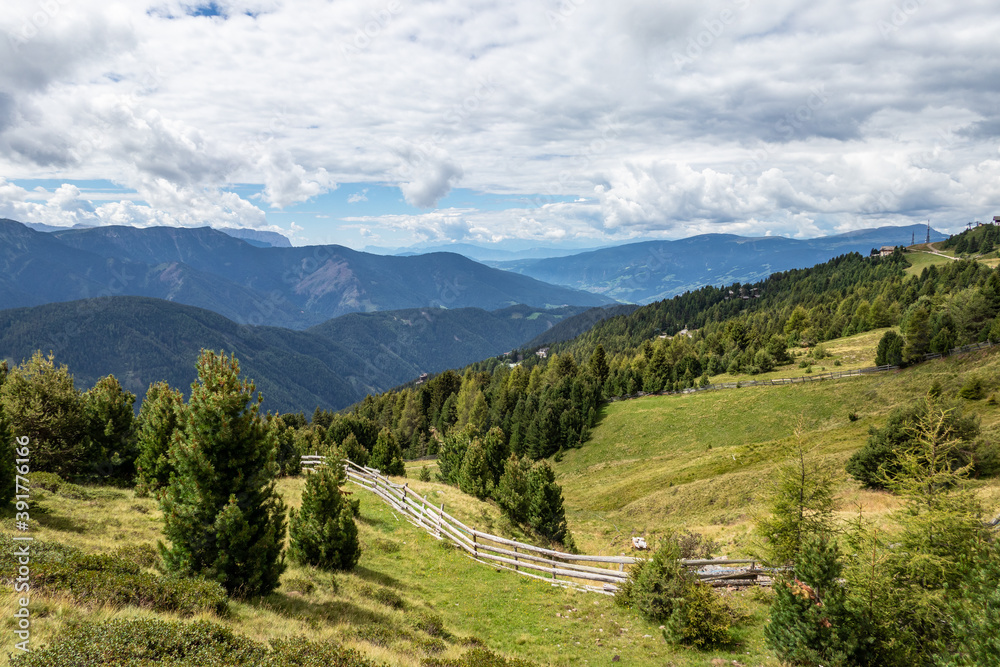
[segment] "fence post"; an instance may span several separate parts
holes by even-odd
[[[517,554],[518,553],[516,544],[513,548],[513,549],[515,553],[514,557],[515,563],[515,571],[519,571],[519,567],[517,564],[519,561]]]
[[[477,559],[478,557],[478,551],[477,534],[473,531],[472,536],[472,538],[474,555]]]
[[[437,537],[441,538],[441,526],[443,519],[443,514],[444,502],[440,506],[439,513],[437,519]]]

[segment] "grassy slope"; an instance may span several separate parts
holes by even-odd
[[[843,462],[865,441],[869,426],[880,426],[893,408],[919,399],[936,378],[943,384],[945,396],[954,396],[968,375],[980,375],[990,391],[997,391],[1000,374],[1000,351],[995,350],[930,362],[904,371],[800,385],[746,388],[676,396],[650,397],[611,404],[586,447],[569,452],[556,467],[579,548],[588,553],[624,553],[631,534],[652,535],[674,527],[699,530],[722,541],[730,554],[740,553],[776,467],[787,461],[795,446],[795,430],[802,429],[805,446],[816,456],[833,464],[838,472],[838,506],[845,517],[857,511],[857,502],[876,514],[896,506],[888,494],[863,491],[843,471]],[[879,338],[872,332],[826,344],[835,357],[861,356]],[[962,401],[962,410],[980,415],[983,428],[995,441],[1000,427],[1000,409],[983,401]],[[1000,479],[979,483],[988,508],[1000,511]],[[794,369],[787,368],[772,375],[789,377]],[[861,418],[853,423],[847,417],[853,411]]]
[[[316,640],[332,639],[353,646],[377,661],[392,665],[419,665],[422,658],[433,655],[456,656],[468,649],[474,636],[495,650],[531,659],[542,665],[608,664],[616,654],[627,664],[660,665],[667,659],[679,665],[700,665],[712,657],[738,658],[750,651],[758,664],[775,664],[764,651],[758,623],[747,631],[745,645],[727,652],[698,653],[668,648],[654,627],[615,607],[610,597],[571,591],[479,564],[409,524],[370,493],[360,490],[363,511],[359,526],[364,555],[354,572],[331,575],[293,565],[284,574],[280,591],[260,601],[233,603],[227,619],[203,615],[257,640],[301,636]],[[135,497],[131,491],[93,489],[91,499],[71,499],[39,490],[34,493],[32,514],[37,520],[32,533],[37,539],[60,541],[93,552],[108,552],[124,544],[155,543],[160,539],[161,519],[155,500]],[[119,616],[175,616],[138,609],[79,604],[64,597],[35,594],[32,600],[34,647],[52,640],[64,627],[81,620],[102,620]],[[496,511],[441,485],[411,482],[411,486],[430,494],[464,518],[489,525],[484,516],[497,518]],[[5,637],[0,649],[0,664],[5,664],[12,645],[13,597],[0,602]],[[304,480],[282,479],[279,489],[290,504],[297,506]],[[761,622],[767,608],[742,596],[736,602]],[[444,641],[420,628],[436,617],[447,633]],[[4,532],[13,532],[13,515],[6,511],[0,520]],[[373,592],[388,600],[397,595],[403,609],[373,599]],[[313,582],[316,590],[301,595],[302,579]]]

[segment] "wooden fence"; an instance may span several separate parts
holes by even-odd
[[[636,563],[638,559],[630,556],[596,556],[566,553],[523,543],[482,532],[468,526],[446,512],[443,504],[435,505],[425,497],[408,488],[408,484],[396,484],[371,468],[360,466],[348,460],[344,464],[348,480],[372,492],[414,524],[438,539],[447,539],[465,551],[468,556],[481,563],[513,571],[519,574],[584,591],[613,594],[628,576],[624,566]],[[700,579],[714,586],[751,585],[768,581],[758,577],[767,573],[751,560],[712,559],[680,561],[684,566],[694,570]],[[325,457],[317,455],[302,456],[303,469],[309,470],[325,463]]]

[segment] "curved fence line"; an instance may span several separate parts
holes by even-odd
[[[344,460],[345,472],[349,481],[372,492],[414,525],[423,529],[437,539],[447,539],[464,551],[466,555],[480,563],[509,570],[525,576],[544,580],[554,585],[570,587],[578,590],[613,595],[628,577],[625,567],[642,559],[629,556],[599,556],[567,553],[540,547],[486,533],[466,525],[445,511],[444,504],[435,505],[425,497],[408,488],[408,483],[396,484],[373,469]],[[681,560],[682,565],[694,570],[699,578],[712,586],[749,585],[762,582],[757,577],[767,571],[758,567],[756,561],[745,559],[716,559],[712,560]],[[326,464],[326,457],[318,455],[306,455],[301,458],[305,470]],[[736,568],[724,566],[744,566]]]

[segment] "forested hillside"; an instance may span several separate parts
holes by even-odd
[[[164,381],[186,392],[194,377],[194,362],[203,347],[236,353],[265,396],[264,409],[283,412],[321,408],[340,409],[362,399],[368,392],[379,392],[415,379],[422,373],[438,372],[510,350],[584,308],[573,307],[545,311],[518,305],[493,312],[472,308],[453,309],[430,308],[346,315],[305,331],[259,326],[241,325],[209,311],[155,299],[136,297],[108,297],[97,299],[0,311],[0,358],[7,358],[12,366],[39,350],[55,353],[57,360],[70,366],[80,387],[89,387],[101,377],[112,373],[141,401],[150,383]]]
[[[472,365],[460,373],[448,371],[422,385],[366,398],[353,408],[351,418],[371,423],[371,430],[390,429],[409,457],[438,452],[458,471],[474,437],[447,437],[468,429],[484,433],[498,427],[504,444],[498,451],[538,459],[584,444],[598,419],[604,401],[611,396],[691,387],[721,373],[756,375],[786,361],[789,344],[812,346],[827,340],[882,327],[899,326],[903,333],[898,362],[904,363],[969,342],[1000,337],[1000,270],[969,260],[928,267],[919,276],[906,276],[907,257],[899,251],[882,258],[848,254],[815,267],[778,273],[756,284],[707,287],[603,321],[572,341],[553,345],[544,357],[529,350],[520,363],[512,357],[496,358]],[[488,474],[499,485],[503,456],[498,456]]]

